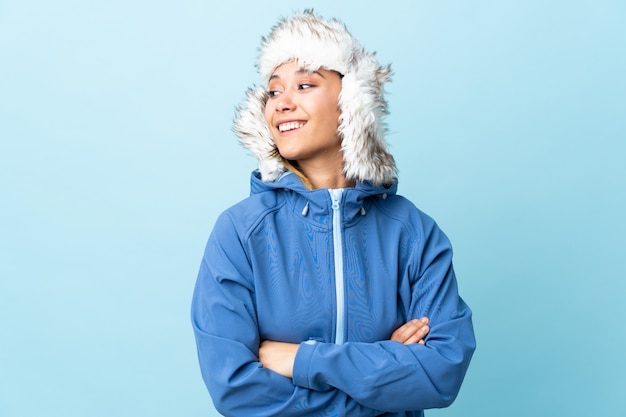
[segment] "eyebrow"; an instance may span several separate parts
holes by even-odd
[[[305,69],[301,69],[299,70],[294,72],[294,74],[298,75],[307,74],[315,74],[320,76],[321,78],[325,79],[325,77],[318,71],[313,71]],[[270,78],[270,80],[279,79],[280,79],[280,76],[276,74],[273,74]]]

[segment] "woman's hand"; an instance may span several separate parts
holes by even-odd
[[[430,330],[428,325],[429,321],[428,317],[423,317],[420,319],[414,319],[406,323],[394,331],[390,338],[390,339],[407,345],[416,343],[425,344],[424,339]]]
[[[300,344],[295,344],[266,340],[261,343],[259,350],[259,360],[263,366],[263,367],[271,370],[287,378],[292,378],[292,372],[296,354]]]
[[[280,342],[266,340],[261,343],[259,350],[259,360],[263,367],[271,370],[287,378],[292,378],[293,367],[299,344]],[[424,339],[430,330],[428,325],[429,321],[427,317],[422,317],[424,318],[411,320],[394,331],[389,339],[405,344],[412,344],[416,343],[425,344]]]

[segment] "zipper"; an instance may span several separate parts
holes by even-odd
[[[335,280],[336,304],[336,317],[335,340],[336,344],[344,344],[345,315],[344,283],[343,264],[343,253],[342,242],[341,219],[341,204],[343,189],[329,189],[332,202],[333,218],[333,242],[334,258]]]

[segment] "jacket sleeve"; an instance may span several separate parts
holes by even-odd
[[[348,415],[373,416],[379,414],[354,400],[341,390],[330,387],[321,390],[295,386],[291,380],[262,367],[258,359],[259,335],[257,324],[252,273],[243,241],[233,219],[226,214],[219,218],[208,242],[201,265],[193,296],[191,314],[201,372],[214,404],[218,411],[225,416],[283,416],[287,417],[319,415],[330,416]]]
[[[411,300],[407,317],[411,319],[426,316],[430,318],[430,331],[425,340],[425,345],[419,344],[405,345],[391,340],[372,343],[349,342],[342,345],[305,342],[300,345],[294,365],[294,382],[297,386],[310,389],[338,388],[365,406],[389,412],[446,407],[452,403],[459,391],[475,347],[475,342],[470,310],[458,294],[457,285],[452,265],[452,251],[449,241],[432,220],[427,218],[428,222],[414,243],[413,258],[409,263],[405,273],[409,274],[411,285]]]

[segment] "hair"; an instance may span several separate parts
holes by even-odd
[[[281,156],[282,161],[284,165],[287,169],[293,173],[300,179],[307,189],[311,190],[315,188],[310,181],[305,175],[304,173],[297,168],[297,162],[295,161],[292,162]]]

